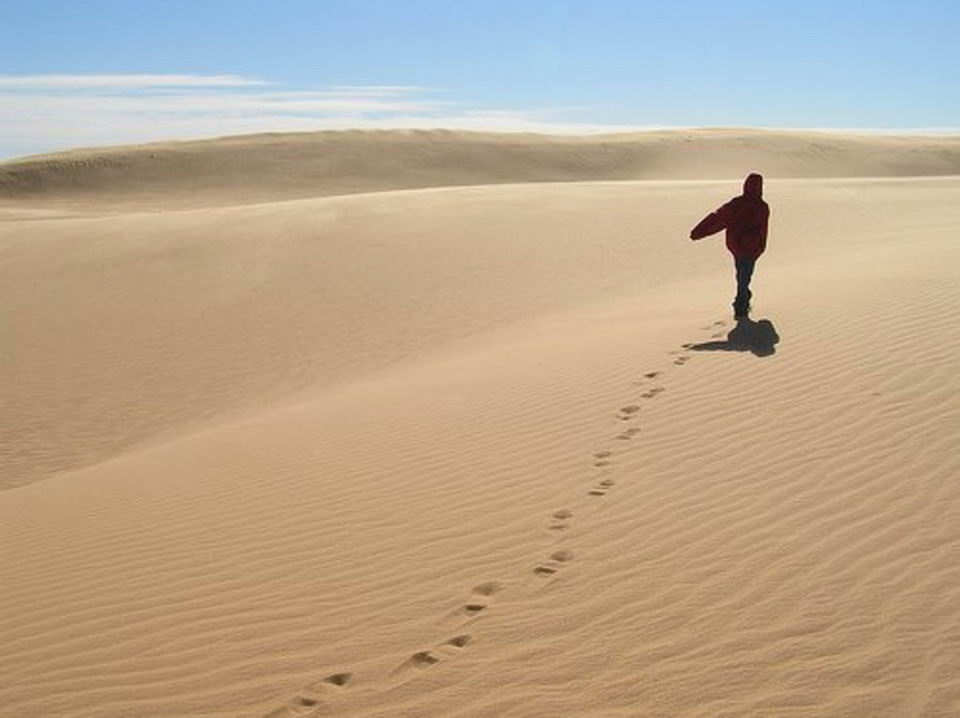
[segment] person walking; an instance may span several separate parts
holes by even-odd
[[[752,295],[749,287],[756,262],[766,247],[770,209],[762,197],[763,187],[763,176],[752,172],[744,181],[742,194],[735,197],[700,221],[690,232],[690,239],[695,241],[726,229],[726,247],[733,255],[736,273],[737,291],[733,304],[735,319],[748,317]]]

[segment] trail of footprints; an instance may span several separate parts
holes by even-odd
[[[336,673],[308,685],[284,706],[267,714],[264,718],[278,718],[315,715],[330,708],[332,702],[342,695],[344,690],[352,681],[353,677],[351,673]],[[399,675],[412,671],[422,670],[454,657],[469,645],[474,640],[470,633],[459,633],[428,649],[416,651],[395,668],[394,674]],[[472,589],[470,598],[459,607],[454,613],[462,618],[469,620],[480,614],[489,607],[492,597],[504,587],[500,582],[488,581],[477,585]]]
[[[347,690],[353,681],[353,674],[346,672],[329,675],[307,686],[283,707],[266,714],[265,718],[315,715]],[[395,674],[421,671],[453,658],[470,646],[474,639],[470,633],[459,633],[427,649],[418,650],[406,658],[395,670]],[[490,608],[492,597],[505,587],[497,581],[486,581],[473,588],[469,599],[453,612],[452,616],[468,622],[483,614]],[[610,449],[601,449],[592,454],[593,467],[601,471],[601,476],[587,491],[588,496],[597,498],[607,496],[616,484],[615,480],[605,475],[613,463],[615,452]],[[560,548],[551,552],[547,558],[532,569],[533,576],[543,579],[551,579],[575,558],[572,550]],[[563,541],[563,535],[570,527],[575,512],[565,507],[552,512],[547,526],[548,530]],[[615,418],[621,422],[634,422],[640,417],[641,404],[628,404],[619,408]],[[639,425],[630,425],[612,437],[618,441],[629,441],[643,431]],[[681,349],[669,353],[676,356],[672,365],[682,366],[688,362],[691,344],[684,344]],[[638,397],[643,400],[654,399],[666,390],[663,386],[654,386],[642,392]],[[633,384],[642,386],[660,377],[663,372],[651,371]],[[715,330],[726,325],[725,321],[717,321],[702,330]]]

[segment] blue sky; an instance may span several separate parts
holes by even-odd
[[[553,132],[613,131],[669,126],[723,126],[884,129],[955,128],[960,126],[960,3],[956,0],[723,0],[223,0],[0,0],[0,158],[69,147],[269,131],[362,127],[435,127]]]

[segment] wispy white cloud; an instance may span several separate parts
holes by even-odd
[[[631,126],[571,122],[568,117],[584,108],[545,108],[525,109],[483,108],[456,101],[450,92],[441,89],[409,85],[332,86],[323,88],[291,88],[254,78],[237,75],[0,75],[0,157],[77,147],[229,135],[242,133],[334,129],[431,128],[568,133],[606,132],[641,129]]]
[[[342,93],[356,95],[383,96],[391,96],[414,93],[435,92],[442,91],[435,88],[420,86],[414,86],[334,86],[326,91],[332,93]]]
[[[92,74],[88,75],[52,74],[36,74],[34,75],[0,75],[0,90],[7,89],[29,90],[34,89],[58,90],[95,89],[128,89],[174,87],[243,87],[267,84],[255,78],[233,75],[184,75],[162,74]]]
[[[123,94],[98,95],[5,93],[0,90],[0,116],[78,112],[95,112],[99,114],[136,115],[162,122],[172,114],[207,114],[227,117],[239,113],[248,114],[311,114],[321,116],[360,113],[425,112],[442,107],[443,103],[396,97],[381,98],[365,95],[336,94],[317,92],[259,93],[238,93],[184,92],[139,95]]]

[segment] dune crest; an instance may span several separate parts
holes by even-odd
[[[716,129],[582,136],[562,136],[434,130],[336,131],[267,134],[72,151],[0,162],[0,200],[91,201],[143,206],[154,209],[248,203],[413,188],[536,182],[567,182],[609,180],[738,178],[757,168],[769,177],[892,177],[960,174],[960,135],[909,136],[775,130]]]

